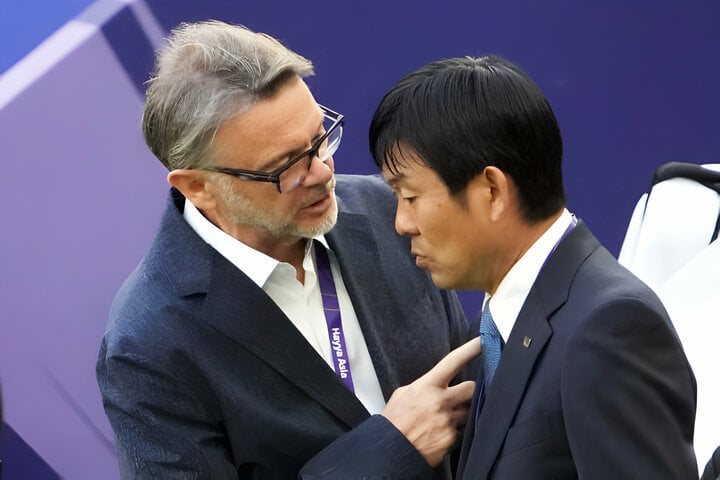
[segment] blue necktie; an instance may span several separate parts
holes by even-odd
[[[482,364],[485,388],[489,386],[500,360],[504,342],[494,322],[489,309],[489,303],[488,301],[482,311],[479,331],[482,344]]]

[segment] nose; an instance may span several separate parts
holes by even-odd
[[[332,179],[334,172],[334,160],[332,156],[327,157],[323,162],[318,155],[314,155],[311,161],[310,167],[305,178],[302,183],[306,186],[310,186],[327,183]]]
[[[397,207],[395,219],[395,228],[398,234],[403,235],[418,235],[419,231],[408,209],[404,205],[404,201],[400,199]]]

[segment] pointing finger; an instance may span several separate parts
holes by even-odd
[[[450,382],[459,372],[465,365],[469,361],[480,353],[481,349],[481,340],[477,337],[451,351],[421,378],[422,380],[438,386],[442,386],[447,387]]]

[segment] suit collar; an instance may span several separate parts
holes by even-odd
[[[552,316],[567,300],[573,278],[580,266],[591,253],[600,246],[583,222],[579,223],[566,238],[562,240],[541,271],[520,312],[506,344],[490,390],[483,392],[478,388],[475,396],[468,424],[476,427],[467,429],[461,452],[459,473],[469,471],[479,478],[486,478],[490,472],[520,403],[536,362],[553,333],[549,321]],[[487,394],[478,419],[476,415],[480,393]],[[482,369],[478,369],[478,383],[482,385]],[[476,441],[472,441],[477,430]]]
[[[549,227],[527,250],[512,266],[501,281],[492,297],[490,308],[495,323],[504,340],[507,340],[523,305],[543,266],[561,241],[574,226],[574,220],[572,214],[564,208],[560,215]]]
[[[581,264],[589,257],[592,252],[601,247],[598,241],[583,222],[579,221],[573,231],[561,242],[540,273],[532,290],[541,302],[548,317],[556,310],[567,301],[572,280]]]
[[[206,293],[209,287],[211,266],[214,258],[214,250],[205,243],[192,229],[185,221],[182,215],[185,199],[179,191],[171,188],[169,198],[161,222],[161,226],[148,255],[147,262],[159,269],[164,276],[170,277],[179,295],[184,296],[200,293]]]

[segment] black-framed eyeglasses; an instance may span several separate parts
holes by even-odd
[[[203,170],[227,174],[246,180],[268,182],[276,184],[279,193],[288,192],[298,187],[305,179],[311,167],[313,158],[317,157],[322,162],[326,162],[337,150],[341,141],[343,130],[344,116],[319,104],[323,114],[323,134],[308,150],[294,157],[280,167],[270,172],[228,168],[222,167],[204,167]]]

